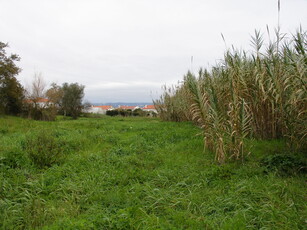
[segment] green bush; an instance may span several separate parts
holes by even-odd
[[[132,114],[134,116],[146,116],[146,112],[141,109],[137,109],[133,111]]]
[[[152,112],[143,111],[142,109],[137,109],[132,111],[131,109],[126,110],[120,109],[116,109],[114,110],[110,110],[106,112],[106,115],[111,116],[121,116],[126,117],[137,116],[144,117],[148,116],[152,117],[156,117],[157,115],[156,113]]]
[[[119,114],[118,110],[108,110],[106,113],[106,115],[111,116],[115,116],[119,115]]]
[[[29,105],[24,105],[23,109],[23,113],[22,116],[25,117],[36,120],[48,121],[52,121],[56,120],[56,118],[58,111],[57,107],[50,105],[47,107],[41,107],[36,105],[28,104]]]
[[[47,130],[41,130],[33,134],[31,134],[27,136],[24,144],[24,148],[30,158],[34,164],[40,168],[49,167],[53,164],[55,163],[59,163],[64,157],[64,145],[56,139],[54,133],[51,132]]]
[[[306,173],[306,164],[297,156],[290,155],[286,154],[272,154],[274,155],[269,155],[265,157],[261,160],[261,165],[265,167],[265,171],[268,172],[276,172],[280,175],[285,176],[290,176],[294,174],[301,173]]]

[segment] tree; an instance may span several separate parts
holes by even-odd
[[[15,62],[20,60],[19,56],[15,54],[7,55],[5,49],[9,45],[2,42],[0,42],[0,112],[7,114],[15,115],[19,114],[22,110],[22,104],[24,96],[24,89],[15,77],[22,70],[17,66],[16,66]]]
[[[55,105],[58,107],[62,106],[61,105],[61,103],[63,96],[63,92],[62,87],[56,84],[57,83],[52,83],[50,88],[46,91],[46,95],[49,100]]]
[[[67,115],[72,117],[74,119],[78,119],[76,118],[80,115],[82,108],[82,100],[84,96],[84,86],[77,83],[73,83],[69,84],[65,82],[62,86],[63,95],[62,100],[62,108],[65,116]]]
[[[42,73],[35,73],[34,76],[34,78],[32,82],[31,95],[32,101],[33,99],[44,98],[45,96],[45,91],[46,85],[45,81],[42,76]]]
[[[40,120],[51,121],[55,120],[58,110],[58,106],[57,106],[50,100],[46,100],[45,96],[46,98],[47,91],[45,90],[46,86],[45,80],[43,78],[41,73],[35,73],[34,76],[31,86],[31,87],[28,88],[27,94],[27,100],[28,98],[26,105],[24,106],[25,110],[25,112],[27,112],[29,118],[31,118],[35,120]]]

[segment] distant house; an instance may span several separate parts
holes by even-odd
[[[51,105],[52,103],[49,99],[45,98],[38,98],[34,99],[28,99],[24,101],[25,103],[29,104],[36,105],[41,108],[45,108]]]
[[[87,110],[88,113],[103,114],[107,114],[105,113],[109,110],[113,110],[114,109],[113,106],[109,105],[104,105],[102,106],[92,106],[88,109]]]
[[[142,108],[142,110],[148,112],[152,112],[157,113],[157,111],[154,105],[144,105],[146,106]]]
[[[132,111],[140,108],[137,106],[131,106],[121,105],[123,106],[119,106],[118,109],[127,110],[132,110]]]

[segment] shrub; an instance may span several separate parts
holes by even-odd
[[[265,167],[265,171],[268,172],[277,172],[279,175],[284,176],[290,176],[294,174],[301,173],[306,173],[306,165],[299,157],[291,155],[285,154],[274,154],[265,157],[260,161],[261,165]]]
[[[63,144],[57,140],[52,132],[45,130],[41,130],[33,134],[27,136],[24,144],[24,148],[30,158],[34,164],[40,168],[49,167],[53,164],[55,163],[59,163],[64,157],[64,153]]]
[[[36,105],[37,106],[30,104],[29,105],[25,105],[23,109],[23,116],[26,117],[31,118],[29,119],[48,121],[54,121],[56,118],[58,111],[58,109],[54,106],[51,105],[47,107],[43,108]]]
[[[106,115],[111,116],[115,116],[119,115],[118,110],[108,110],[106,113]]]
[[[106,112],[106,115],[111,116],[120,116],[118,115],[126,117],[132,116],[132,111],[130,110],[117,109],[113,110],[110,110]]]
[[[111,116],[121,116],[126,117],[137,116],[144,117],[148,116],[152,117],[156,117],[157,115],[156,113],[152,112],[143,111],[142,109],[137,109],[132,111],[131,109],[124,110],[122,109],[116,109],[112,110],[108,110],[106,113],[106,115]]]

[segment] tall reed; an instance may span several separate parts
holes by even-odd
[[[192,116],[189,108],[190,106],[190,98],[189,93],[186,82],[185,80],[184,83],[180,85],[168,87],[165,85],[162,87],[164,91],[160,98],[154,101],[155,106],[159,115],[162,120],[169,121],[187,121],[191,120]]]
[[[270,42],[264,47],[264,41],[260,32],[256,31],[251,40],[255,50],[251,52],[241,51],[234,49],[225,52],[224,59],[211,69],[200,69],[197,76],[189,72],[184,77],[183,83],[178,86],[169,88],[165,87],[165,93],[156,102],[161,119],[178,121],[187,120],[193,120],[202,128],[204,137],[204,148],[214,152],[218,162],[222,163],[229,158],[242,159],[246,152],[244,142],[248,136],[261,139],[268,139],[285,138],[292,148],[306,150],[307,122],[307,36],[306,31],[299,30],[290,39],[276,31],[276,39]]]

